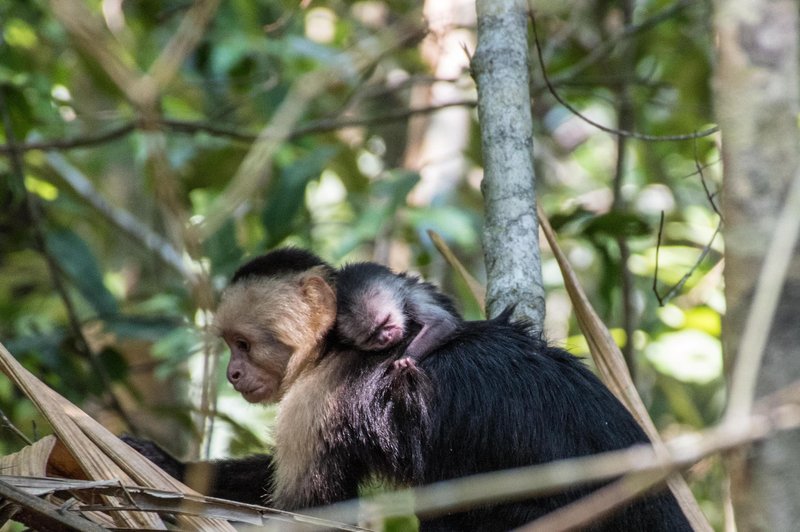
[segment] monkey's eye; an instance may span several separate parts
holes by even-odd
[[[250,343],[246,340],[242,338],[238,338],[234,340],[234,345],[236,349],[241,351],[245,353],[248,353],[250,349]]]

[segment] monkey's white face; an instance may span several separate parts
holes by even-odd
[[[223,338],[230,349],[231,356],[227,369],[227,378],[234,387],[249,403],[270,402],[275,400],[293,349],[275,340],[268,331],[262,331],[254,335],[246,333],[240,330],[230,330],[223,333]]]
[[[227,369],[227,378],[234,388],[250,403],[273,402],[280,399],[285,378],[293,356],[300,352],[308,352],[332,325],[335,314],[335,297],[329,286],[313,273],[304,277],[282,278],[261,278],[240,281],[226,289],[216,312],[215,327],[230,349],[231,356]]]

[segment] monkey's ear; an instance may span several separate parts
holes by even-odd
[[[310,305],[320,310],[334,309],[336,306],[336,297],[334,291],[329,283],[321,276],[312,274],[301,278],[301,289],[304,297]]]
[[[301,278],[301,283],[300,290],[304,299],[310,308],[310,315],[307,316],[308,324],[312,330],[312,334],[318,339],[328,332],[333,326],[336,318],[336,296],[334,291],[330,284],[322,277],[312,273]]]

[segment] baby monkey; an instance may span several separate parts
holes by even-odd
[[[342,340],[364,351],[381,351],[395,346],[405,339],[409,333],[409,325],[416,324],[420,328],[408,345],[404,357],[394,362],[394,368],[400,368],[414,366],[434,350],[441,346],[463,322],[451,299],[437,290],[435,286],[416,277],[402,273],[396,274],[384,266],[375,263],[365,262],[347,265],[339,270],[336,277],[337,306],[336,331]]]

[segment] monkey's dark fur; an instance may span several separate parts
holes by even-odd
[[[399,485],[417,485],[472,474],[609,451],[648,441],[646,436],[627,410],[580,360],[532,335],[526,325],[510,321],[508,312],[494,320],[466,322],[418,365],[391,372],[392,358],[347,349],[330,336],[311,375],[335,407],[320,428],[313,458],[304,463],[296,487],[278,492],[271,503],[291,510],[356,497],[359,483],[376,474]],[[479,508],[422,522],[422,530],[504,530],[519,526],[588,493],[592,488],[585,487],[524,501]],[[692,530],[674,498],[665,487],[596,522],[589,530],[618,531],[675,531]],[[252,277],[277,270],[276,263],[296,265],[298,273],[319,259],[300,250],[279,250],[240,268]],[[240,492],[262,494],[265,486],[247,475],[231,479]],[[290,390],[281,402],[281,408],[291,408]],[[272,471],[270,457],[262,457],[265,473]],[[224,461],[219,467],[235,468],[237,461]],[[215,496],[234,497],[231,491],[210,493]],[[403,355],[404,344],[395,348],[397,358]],[[246,278],[237,272],[234,283]]]

